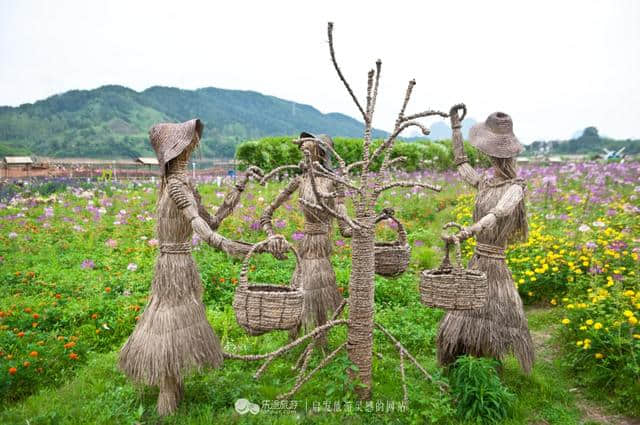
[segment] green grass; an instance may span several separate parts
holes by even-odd
[[[251,377],[259,365],[230,360],[225,362],[224,368],[190,376],[185,382],[186,398],[175,415],[161,420],[154,414],[157,389],[134,387],[116,368],[117,352],[95,354],[75,376],[59,388],[50,387],[0,412],[0,423],[5,424],[148,424],[227,424],[276,424],[309,423],[317,424],[352,423],[392,424],[421,423],[464,424],[455,418],[450,400],[422,377],[412,366],[407,366],[410,402],[406,413],[363,413],[356,415],[341,413],[313,413],[313,402],[340,401],[344,396],[342,389],[346,360],[343,356],[307,384],[295,398],[301,402],[295,414],[276,414],[240,415],[232,408],[235,400],[242,397],[257,402],[274,399],[276,395],[291,386],[294,374],[290,369],[300,350],[296,350],[282,360],[276,361],[259,381]],[[523,376],[515,359],[510,356],[505,363],[501,378],[508,389],[517,395],[511,417],[504,424],[546,423],[562,425],[581,424],[581,413],[576,404],[576,399],[569,390],[573,384],[571,376],[560,360],[539,358],[531,376]],[[395,321],[394,333],[401,337],[402,331],[410,333],[414,320],[420,320],[425,330],[424,341],[402,339],[431,373],[438,375],[434,357],[433,335],[438,315],[427,309],[417,306],[381,313],[380,320],[402,317],[409,320]],[[244,335],[238,330],[231,308],[223,311],[209,311],[209,319],[227,344],[226,349],[238,352],[265,352],[286,343],[286,335],[281,333],[253,338]],[[398,369],[398,359],[392,346],[376,335],[375,351],[383,356],[381,360],[376,355],[374,373],[374,401],[387,400],[399,401],[403,398]],[[536,310],[529,314],[533,333],[543,328],[538,326],[555,315],[554,311]],[[344,331],[331,333],[330,345],[335,347],[337,341],[344,339]]]

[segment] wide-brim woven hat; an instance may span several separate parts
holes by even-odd
[[[306,132],[301,132],[299,138],[313,138],[318,139],[322,141],[329,146],[333,148],[334,144],[332,138],[325,134],[320,134],[316,135]],[[318,146],[324,153],[325,161],[324,166],[330,168],[331,166],[331,153],[326,147],[319,143]]]
[[[162,176],[166,171],[166,163],[180,155],[184,150],[194,139],[195,133],[201,138],[204,126],[200,119],[193,119],[182,123],[160,123],[153,126],[149,131],[150,142],[156,154],[158,160]]]
[[[508,114],[501,112],[495,112],[488,117],[484,123],[477,123],[471,129],[469,135],[469,140],[472,145],[487,155],[498,158],[508,158],[515,157],[525,149],[513,132],[513,123],[511,118]]]

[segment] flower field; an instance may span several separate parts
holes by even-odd
[[[92,358],[118,351],[132,330],[146,302],[158,246],[153,232],[156,189],[152,183],[132,183],[51,181],[21,186],[0,187],[0,401],[9,408],[40,390],[62,385],[87,368]],[[509,248],[508,261],[524,303],[554,310],[558,319],[553,327],[563,360],[584,387],[605,389],[612,404],[632,414],[640,415],[640,259],[640,163],[585,163],[520,169],[520,175],[528,180],[529,241]],[[392,328],[410,349],[416,350],[433,365],[436,325],[442,312],[419,306],[417,293],[418,271],[438,265],[441,254],[440,227],[451,220],[470,225],[474,194],[453,174],[424,172],[423,178],[441,183],[445,188],[440,194],[401,189],[385,194],[379,207],[393,206],[407,229],[412,250],[411,270],[397,280],[376,277],[376,303],[379,317],[391,324],[399,313],[412,319]],[[205,286],[204,299],[213,326],[227,350],[261,351],[260,342],[270,339],[245,337],[234,322],[231,304],[241,262],[216,252],[194,237],[194,253]],[[256,242],[266,237],[259,227],[259,216],[282,187],[282,183],[270,183],[265,187],[250,184],[237,211],[223,223],[219,232],[230,238]],[[266,255],[252,261],[251,275],[259,281],[287,283],[294,265],[291,257],[282,264]],[[293,199],[274,214],[274,229],[294,241],[300,238],[303,220]],[[335,233],[333,261],[341,291],[348,296],[350,242]],[[205,203],[211,208],[221,203],[228,186],[218,187],[212,180],[198,182]],[[379,238],[390,239],[396,237],[392,224],[379,224]],[[474,248],[472,240],[463,247],[468,257]],[[452,412],[441,406],[441,420]],[[229,400],[220,400],[221,406],[230,406]]]

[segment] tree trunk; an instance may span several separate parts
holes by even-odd
[[[375,234],[373,229],[364,229],[360,230],[354,230],[352,240],[352,266],[349,290],[349,311],[347,348],[349,360],[359,368],[357,372],[350,371],[351,378],[358,378],[366,387],[356,389],[357,394],[363,399],[371,399],[372,375],[373,314],[374,300],[374,238]],[[371,221],[365,218],[364,222]]]

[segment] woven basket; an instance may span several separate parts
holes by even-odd
[[[397,224],[398,238],[395,242],[375,242],[375,272],[381,276],[390,277],[394,277],[399,275],[406,271],[408,267],[410,258],[410,247],[407,241],[407,235],[405,230],[401,223],[393,216],[393,209],[388,214],[386,209],[384,213],[376,219],[376,223],[388,218],[394,221]]]
[[[426,270],[421,273],[420,290],[421,302],[427,306],[441,308],[448,310],[471,310],[481,308],[486,304],[488,289],[487,278],[485,273],[478,270],[462,268],[461,261],[460,243],[454,236],[453,243],[456,249],[456,264],[452,265],[449,259],[449,253],[451,242],[446,243],[445,256],[439,268],[430,270]],[[458,227],[460,225],[452,224]]]
[[[249,284],[248,277],[249,260],[256,250],[265,246],[268,241],[263,241],[253,246],[244,259],[238,284],[233,301],[233,306],[238,324],[251,335],[260,335],[270,331],[291,329],[300,322],[303,308],[303,292],[294,285],[288,286],[265,284]],[[298,253],[290,244],[289,249],[294,253],[298,265],[300,261]],[[294,283],[298,279],[293,279]]]

